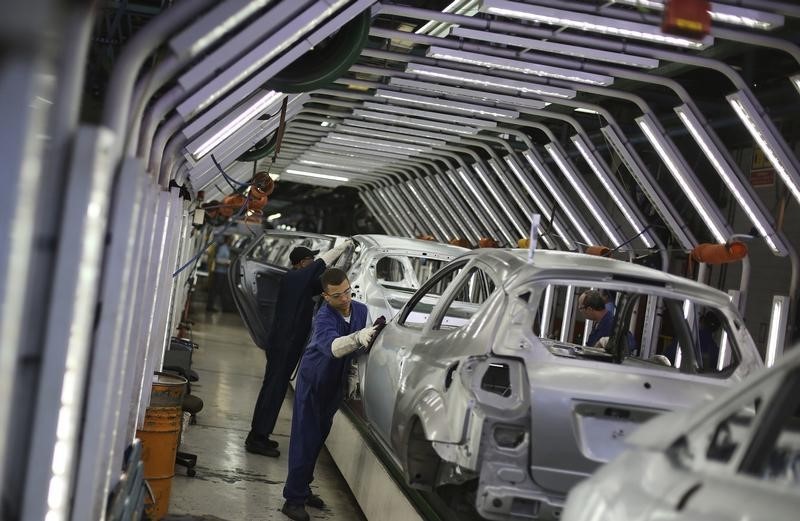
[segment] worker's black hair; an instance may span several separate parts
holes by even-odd
[[[327,268],[323,273],[320,278],[321,285],[324,292],[327,292],[329,286],[334,285],[338,285],[347,280],[347,274],[342,270],[338,268]]]
[[[583,305],[595,310],[601,310],[605,309],[605,301],[602,296],[600,292],[596,290],[588,290],[583,293]]]

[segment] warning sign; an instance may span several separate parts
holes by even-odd
[[[760,148],[754,146],[750,175],[750,181],[752,186],[757,187],[764,187],[773,186],[775,183],[775,171],[769,161]]]

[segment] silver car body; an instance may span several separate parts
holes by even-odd
[[[358,235],[353,237],[355,248],[344,252],[334,265],[348,272],[354,298],[367,304],[372,318],[384,316],[389,320],[422,283],[441,266],[469,249],[422,240],[399,238],[382,235]],[[276,302],[280,279],[290,266],[289,255],[294,247],[303,246],[324,252],[345,240],[345,237],[299,232],[269,230],[250,242],[247,248],[231,264],[229,279],[234,299],[255,344],[265,350]],[[378,276],[382,274],[388,276],[390,280]]]
[[[538,251],[530,264],[525,252],[509,250],[476,250],[456,259],[428,281],[380,335],[362,366],[362,391],[366,415],[375,433],[402,468],[410,485],[427,489],[478,482],[474,492],[476,511],[486,519],[536,519],[557,517],[568,490],[621,451],[628,433],[646,420],[665,411],[681,409],[711,399],[761,365],[757,350],[726,294],[686,279],[624,262],[578,254]],[[607,361],[605,351],[538,336],[541,309],[548,286],[572,289],[576,286],[601,287],[637,294],[714,309],[726,320],[725,333],[734,350],[735,364],[721,373],[703,375],[627,356],[619,364]]]
[[[795,348],[779,365],[754,376],[711,404],[687,411],[661,416],[644,425],[628,440],[629,448],[570,493],[562,519],[566,521],[650,521],[661,520],[684,521],[744,521],[748,520],[793,521],[800,518],[800,349]]]

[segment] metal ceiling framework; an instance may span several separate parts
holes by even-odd
[[[796,119],[800,86],[800,4],[770,0],[723,0],[712,3],[712,33],[699,42],[660,32],[661,0],[455,0],[225,0],[108,2],[100,13],[89,0],[33,0],[20,4],[20,16],[0,18],[3,66],[0,70],[4,167],[0,233],[9,254],[0,258],[0,430],[0,486],[3,515],[24,519],[99,519],[149,398],[148,378],[157,367],[186,297],[188,269],[201,245],[192,230],[191,205],[167,187],[172,180],[206,190],[208,199],[223,195],[218,187],[249,181],[255,168],[321,189],[352,186],[386,232],[401,235],[431,234],[438,240],[491,238],[510,246],[527,233],[531,212],[542,213],[541,246],[580,251],[588,244],[607,243],[630,255],[659,253],[665,270],[673,250],[688,251],[702,241],[720,241],[755,227],[769,253],[792,263],[789,301],[796,307],[798,257],[768,205],[745,178],[739,153],[755,143],[772,166],[787,200],[800,201],[800,163],[792,147],[800,140]],[[352,49],[343,49],[337,64],[350,69],[336,80],[296,89],[280,75],[320,51],[336,51],[337,36],[366,13],[371,21],[366,47],[349,62]],[[268,147],[284,99],[287,103],[285,137],[276,160],[236,161],[254,145]],[[93,21],[106,30],[93,42],[105,52],[112,39],[120,40],[108,86],[101,90],[94,82],[101,67],[91,39]],[[85,91],[106,93],[98,125],[78,115]],[[743,307],[750,266],[744,263],[738,300]],[[733,202],[718,206],[715,186],[726,188]],[[217,162],[231,177],[222,183]]]
[[[330,186],[344,183],[368,194],[371,181],[397,183],[380,169],[401,160],[412,164],[409,176],[443,175],[430,162],[457,173],[444,155],[478,182],[452,203],[462,208],[433,210],[431,223],[413,223],[412,233],[432,233],[443,241],[468,232],[470,241],[487,234],[509,244],[526,226],[528,203],[511,205],[496,194],[515,175],[503,157],[510,153],[500,143],[478,144],[501,123],[538,141],[521,146],[533,152],[545,134],[549,185],[560,189],[559,199],[576,201],[574,212],[590,217],[593,234],[580,233],[573,219],[562,232],[619,246],[638,233],[639,247],[653,248],[658,226],[668,229],[659,239],[689,250],[699,237],[722,243],[734,232],[686,158],[665,129],[664,119],[674,130],[675,118],[646,103],[630,84],[658,85],[671,91],[676,98],[675,111],[749,219],[776,255],[788,255],[791,249],[762,202],[700,108],[678,79],[660,75],[660,68],[670,63],[719,71],[738,89],[731,102],[750,109],[745,120],[764,124],[753,133],[766,136],[765,150],[793,195],[800,184],[796,158],[786,140],[775,129],[746,82],[726,62],[708,57],[720,40],[737,40],[755,48],[767,47],[784,51],[797,61],[796,43],[771,33],[798,15],[796,6],[754,1],[745,8],[716,2],[715,30],[700,43],[677,37],[664,40],[659,28],[659,2],[513,2],[486,0],[482,2],[454,2],[440,12],[387,2],[374,4],[370,45],[361,52],[362,58],[334,85],[291,100],[298,108],[290,112],[284,147],[274,166],[262,159],[258,167],[291,181]],[[196,142],[159,169],[162,184],[178,171],[190,178],[195,189],[207,188],[215,198],[212,181],[220,175],[207,154],[197,155],[197,142],[249,113],[250,119],[228,138],[206,148],[242,182],[253,169],[235,168],[235,158],[275,129],[275,118],[255,119],[268,110],[245,101],[225,117],[209,115],[217,105],[219,114],[232,105],[221,102],[206,108],[196,92],[177,108],[183,119],[206,110],[202,120],[183,124],[183,137]],[[690,218],[672,204],[650,172],[663,166],[695,212]],[[661,221],[645,223],[641,207],[635,207],[630,196],[632,182],[646,195]],[[574,108],[590,109],[606,122],[601,133],[580,123]],[[234,50],[233,38],[225,43],[230,57],[238,52],[238,69],[246,69],[254,39]],[[645,136],[662,164],[646,163],[632,142]],[[629,118],[624,129],[604,104],[617,113],[641,112],[634,119],[642,130],[632,139]],[[426,207],[413,190],[394,197],[404,208]],[[588,169],[610,199],[598,201],[584,178]],[[632,171],[630,179],[613,173],[609,163],[621,163]],[[318,129],[298,125],[312,114],[319,116]],[[493,223],[479,217],[483,204],[490,204]],[[471,229],[459,228],[455,222],[472,213]],[[168,119],[160,128],[174,135],[178,123]],[[522,161],[522,175],[532,177],[532,166]],[[332,171],[352,173],[331,178],[318,177]],[[460,151],[446,149],[472,138]],[[613,88],[621,79],[628,82],[624,90]],[[422,147],[431,132],[439,139]],[[390,214],[390,229],[402,229]],[[438,22],[436,36],[426,34]],[[237,27],[237,39],[249,30]],[[147,150],[147,132],[139,142]],[[567,139],[556,138],[572,127]],[[205,122],[205,134],[195,132]],[[569,190],[557,183],[567,179]],[[604,157],[601,149],[616,151]],[[564,237],[574,248],[576,239]],[[554,209],[537,208],[546,215]],[[202,61],[191,70],[203,70]],[[619,109],[626,102],[635,107]]]

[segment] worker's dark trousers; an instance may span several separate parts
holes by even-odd
[[[343,390],[341,383],[333,389],[312,388],[317,384],[304,377],[303,372],[299,371],[296,383],[289,452],[288,475],[283,493],[288,503],[302,505],[311,493],[309,485],[313,480],[313,473],[318,456],[330,431],[334,415],[341,403]]]
[[[276,345],[267,352],[267,362],[265,374],[255,407],[251,424],[251,431],[262,436],[268,436],[272,434],[284,399],[288,388],[290,378],[302,354],[306,339],[303,338],[299,340],[293,339],[283,344]]]

